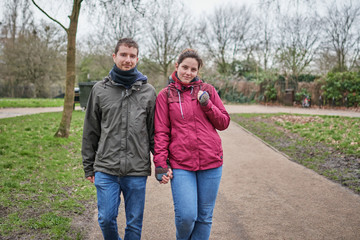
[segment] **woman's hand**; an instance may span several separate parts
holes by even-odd
[[[168,168],[168,170],[167,174],[162,176],[162,181],[159,181],[160,184],[167,184],[173,177],[172,169],[170,168]]]
[[[209,94],[205,91],[199,90],[197,97],[199,102],[200,102],[201,105],[206,106],[208,104],[209,98]]]

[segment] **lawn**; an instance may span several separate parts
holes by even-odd
[[[301,164],[313,170],[326,177],[347,187],[360,195],[360,119],[356,118],[333,116],[315,116],[295,114],[283,114],[233,114],[231,118],[243,127],[257,136],[275,148],[284,153],[292,160]]]
[[[64,99],[60,98],[49,98],[45,99],[37,98],[30,98],[32,99],[26,98],[0,98],[0,108],[6,108],[27,107],[60,107],[64,105]]]
[[[89,222],[88,209],[95,207],[95,189],[89,182],[84,179],[81,156],[81,141],[84,113],[80,111],[74,111],[72,119],[71,132],[69,138],[55,138],[54,136],[61,118],[61,113],[47,113],[4,119],[0,119],[0,212],[0,239],[84,239],[85,234],[84,223]]]

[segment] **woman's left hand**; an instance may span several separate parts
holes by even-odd
[[[197,97],[199,102],[200,102],[201,105],[206,106],[208,104],[209,98],[209,94],[205,91],[199,90]]]

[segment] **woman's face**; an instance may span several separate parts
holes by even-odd
[[[186,84],[190,83],[192,79],[193,79],[197,76],[198,72],[198,66],[199,64],[195,58],[185,58],[180,64],[176,63],[175,66],[177,73],[178,76],[181,81]]]

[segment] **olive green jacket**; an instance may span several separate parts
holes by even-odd
[[[136,81],[129,90],[111,80],[109,76],[94,85],[89,96],[84,123],[82,145],[82,154],[85,177],[94,176],[94,172],[101,172],[117,176],[147,176],[151,175],[150,151],[153,152],[154,144],[154,112],[156,96],[155,90],[153,86],[143,81]]]

